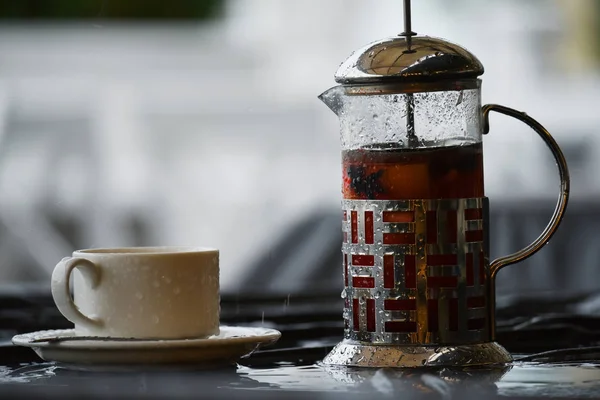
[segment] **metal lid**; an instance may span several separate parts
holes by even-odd
[[[425,36],[415,36],[408,35],[388,38],[372,43],[352,54],[340,67],[335,75],[335,80],[342,84],[372,84],[414,82],[428,82],[440,80],[476,78],[484,73],[484,68],[477,57],[462,47],[442,39]]]

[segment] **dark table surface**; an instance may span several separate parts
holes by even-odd
[[[414,398],[600,398],[600,346],[600,317],[592,312],[600,298],[592,294],[560,298],[555,294],[538,294],[532,297],[504,297],[498,299],[498,340],[519,360],[511,366],[501,369],[437,369],[417,370],[339,369],[322,367],[318,363],[341,338],[343,327],[341,315],[342,304],[339,295],[314,293],[302,296],[289,294],[262,296],[248,294],[222,295],[222,323],[230,325],[265,326],[277,328],[283,333],[281,341],[226,369],[201,369],[174,367],[155,369],[142,366],[128,369],[105,367],[100,370],[81,369],[43,362],[30,349],[13,346],[9,341],[13,334],[38,330],[68,328],[70,324],[58,313],[45,286],[22,286],[0,289],[0,398],[27,397],[147,398],[182,397],[207,398],[364,398],[368,396]]]

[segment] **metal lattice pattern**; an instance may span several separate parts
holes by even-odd
[[[491,305],[488,298],[489,265],[486,226],[487,198],[470,199],[393,201],[345,200],[343,204],[343,255],[346,304],[344,314],[346,325],[346,338],[375,343],[435,344],[446,343],[475,343],[490,339],[488,312]]]

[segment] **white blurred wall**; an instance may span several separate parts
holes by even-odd
[[[371,41],[402,32],[401,1],[381,0],[376,3],[352,0],[286,2],[279,0],[229,0],[225,19],[208,25],[140,26],[77,24],[66,26],[1,26],[0,35],[0,218],[22,241],[11,249],[15,258],[28,253],[46,274],[60,258],[72,250],[66,241],[54,234],[39,212],[40,207],[51,208],[55,213],[76,216],[83,222],[85,247],[128,245],[134,240],[121,228],[126,218],[133,213],[148,221],[154,235],[147,240],[155,244],[190,244],[220,247],[223,289],[234,287],[241,268],[281,232],[280,228],[315,208],[339,206],[339,153],[336,117],[317,101],[317,95],[334,84],[333,73],[351,51]],[[600,120],[592,105],[600,92],[598,75],[581,69],[574,72],[557,61],[557,43],[564,43],[567,27],[560,1],[527,3],[522,1],[418,0],[413,6],[413,28],[418,32],[458,42],[479,56],[485,67],[484,100],[523,109],[542,122],[565,148],[584,141],[590,154],[575,171],[574,193],[581,196],[600,194],[600,180],[595,176],[600,148],[595,130]],[[494,116],[492,132],[485,140],[486,192],[494,200],[554,197],[558,187],[553,163],[541,141],[523,126],[504,117]],[[10,280],[11,256],[0,256],[0,274]]]

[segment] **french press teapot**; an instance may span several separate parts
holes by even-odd
[[[462,366],[504,364],[512,360],[510,354],[495,341],[495,307],[494,280],[500,269],[528,258],[544,246],[559,226],[567,206],[570,182],[567,164],[560,148],[546,129],[526,114],[500,105],[481,105],[481,76],[485,71],[479,60],[464,48],[441,39],[418,35],[411,30],[410,0],[404,0],[405,31],[398,36],[377,41],[353,53],[338,69],[334,79],[340,84],[319,97],[340,119],[343,173],[343,270],[345,306],[343,312],[345,323],[344,338],[324,360],[323,364],[368,367]],[[520,252],[489,262],[488,203],[484,189],[482,135],[489,132],[489,114],[493,111],[519,119],[538,133],[555,157],[560,177],[560,196],[550,223],[534,242]]]

